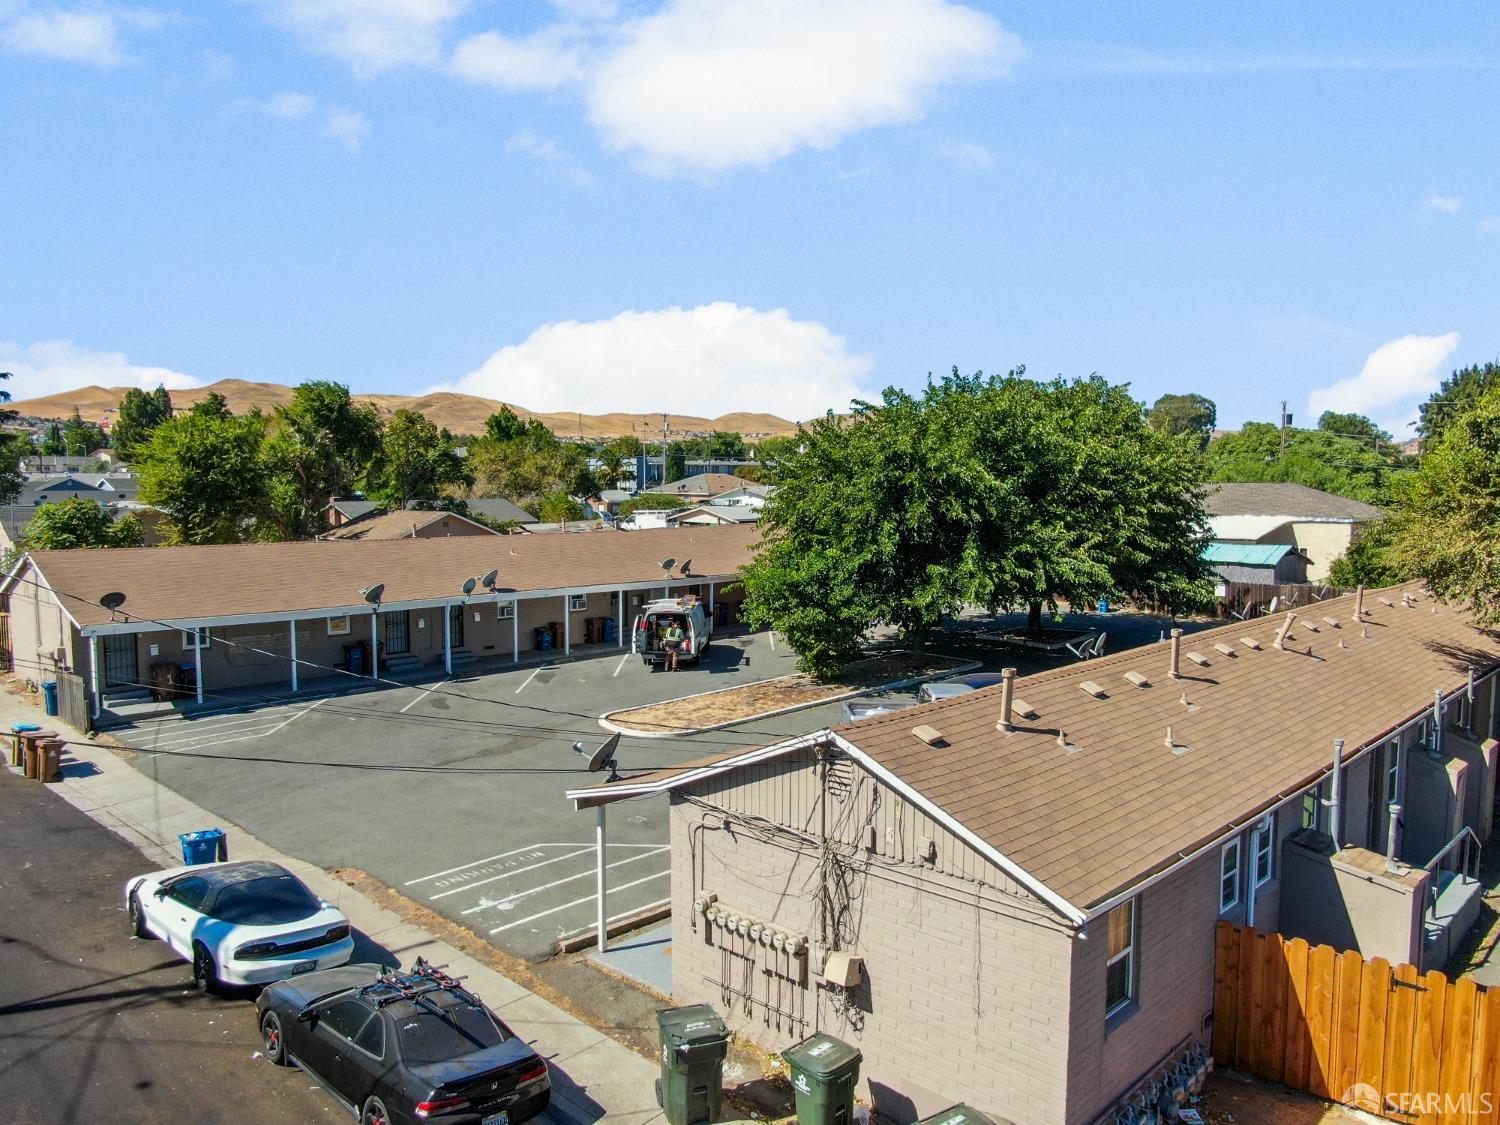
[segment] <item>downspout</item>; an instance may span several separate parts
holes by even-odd
[[[1334,755],[1333,766],[1330,776],[1330,799],[1325,803],[1329,810],[1328,835],[1332,838],[1335,852],[1340,851],[1342,782],[1342,757],[1344,745],[1344,739],[1336,739],[1334,743]]]

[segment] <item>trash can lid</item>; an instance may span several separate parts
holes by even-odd
[[[41,730],[40,724],[31,723],[17,723],[12,725],[11,729],[15,732],[31,732]]]
[[[994,1120],[969,1106],[962,1104],[958,1104],[938,1114],[922,1119],[917,1125],[994,1125]]]
[[[183,842],[192,842],[221,839],[224,835],[223,831],[217,827],[208,829],[181,833],[179,839]]]
[[[657,1017],[659,1029],[663,1042],[670,1041],[677,1045],[725,1041],[729,1035],[724,1022],[710,1005],[698,1004],[657,1011]]]
[[[783,1051],[782,1055],[788,1064],[797,1069],[821,1078],[831,1078],[841,1074],[850,1067],[857,1067],[863,1057],[858,1049],[834,1037],[823,1034],[817,1034]]]
[[[56,688],[58,682],[54,680],[44,680],[41,687],[45,688],[49,687]]]

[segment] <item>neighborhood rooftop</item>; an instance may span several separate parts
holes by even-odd
[[[673,580],[682,581],[682,565],[691,561],[691,576],[734,577],[746,563],[760,533],[756,527],[734,525],[575,536],[473,536],[332,543],[311,541],[119,550],[37,551],[28,557],[49,587],[60,595],[62,607],[81,627],[108,626],[112,615],[97,602],[105,593],[120,592],[127,596],[117,620],[257,620],[362,607],[361,589],[384,583],[383,605],[393,607],[458,600],[463,580],[498,568],[498,590],[519,592],[646,587],[661,584],[663,560],[674,558]]]
[[[1208,485],[1204,507],[1209,516],[1276,516],[1309,520],[1330,519],[1367,521],[1384,515],[1380,509],[1371,505],[1298,484],[1283,482],[1228,482]]]
[[[1433,704],[1434,689],[1450,694],[1500,661],[1500,638],[1477,629],[1459,609],[1437,604],[1413,587],[1364,595],[1365,623],[1354,620],[1354,595],[1317,604],[1295,623],[1283,650],[1274,645],[1284,614],[1198,633],[1182,640],[1181,679],[1169,678],[1170,644],[1160,644],[1016,680],[1012,733],[999,731],[1001,687],[842,726],[781,745],[788,751],[823,739],[836,741],[889,775],[1019,869],[1025,882],[1039,885],[1083,915],[1095,912],[1148,877],[1193,854],[1311,785],[1331,767],[1334,739],[1345,739],[1347,756],[1382,739]],[[673,769],[570,793],[581,805],[664,789],[777,752],[761,748],[702,760],[700,770]],[[933,742],[913,735],[920,724],[940,735]],[[1403,592],[1417,596],[1415,609],[1403,605]],[[1099,696],[1083,687],[1086,680],[1104,688]],[[1140,687],[1125,674],[1145,676]]]

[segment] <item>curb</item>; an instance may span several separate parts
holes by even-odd
[[[898,690],[933,680],[980,670],[984,666],[980,660],[968,660],[948,669],[904,679],[754,714],[711,725],[673,730],[645,732],[613,723],[610,717],[635,708],[627,708],[607,713],[596,721],[606,731],[626,737],[644,739],[658,739],[680,737],[721,730],[747,723],[792,713],[814,707],[887,691]],[[784,676],[686,696],[679,699],[693,699],[791,678]]]

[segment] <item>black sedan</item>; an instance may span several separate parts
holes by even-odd
[[[400,973],[369,964],[354,964],[295,977],[266,987],[256,1001],[265,1053],[277,1065],[297,1064],[366,1125],[418,1125],[432,1120],[447,1125],[512,1125],[540,1115],[550,1103],[550,1081],[546,1063],[457,980],[419,959],[410,971]]]

